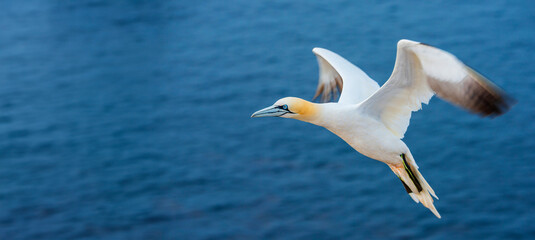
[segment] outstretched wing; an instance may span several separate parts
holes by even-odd
[[[339,55],[326,49],[320,48],[314,48],[313,51],[317,58],[319,66],[319,84],[314,99],[321,95],[321,100],[324,102],[330,101],[332,98],[336,98],[337,93],[341,91],[339,103],[354,104],[361,102],[370,96],[379,89],[379,85],[360,69]]]
[[[399,40],[397,48],[397,56],[394,70],[388,81],[374,94],[359,106],[360,110],[380,120],[398,137],[403,138],[410,121],[411,112],[421,110],[421,103],[428,104],[429,100],[435,93],[441,98],[470,111],[485,116],[496,116],[505,113],[510,107],[513,100],[505,95],[503,91],[481,75],[465,65],[450,53],[428,45],[408,40]]]

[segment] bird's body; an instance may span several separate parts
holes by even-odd
[[[366,156],[389,164],[400,165],[399,152],[406,152],[408,149],[404,143],[387,129],[382,123],[373,118],[359,112],[358,105],[343,104],[337,103],[325,103],[323,104],[314,104],[314,107],[318,109],[316,116],[308,119],[306,121],[325,128],[341,138],[357,151]]]
[[[411,112],[419,110],[422,103],[427,103],[434,94],[464,108],[484,116],[491,116],[503,114],[510,106],[509,100],[502,91],[476,72],[466,66],[451,54],[427,45],[407,40],[399,40],[395,67],[390,79],[381,87],[360,69],[338,55],[325,49],[316,48],[312,51],[317,55],[320,68],[320,79],[316,97],[322,95],[325,102],[340,89],[342,89],[338,103],[313,103],[299,98],[289,97],[278,100],[274,105],[256,112],[252,117],[273,116],[296,119],[324,127],[341,138],[357,151],[370,158],[386,163],[402,182],[406,190],[414,201],[420,202],[440,218],[438,211],[434,208],[432,196],[436,197],[435,193],[420,173],[411,152],[402,139],[409,124]]]

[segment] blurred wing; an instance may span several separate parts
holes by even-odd
[[[436,93],[439,97],[468,110],[483,116],[496,116],[504,113],[511,107],[512,99],[506,96],[504,92],[484,77],[465,65],[450,53],[431,46],[407,40],[401,40],[398,42],[396,63],[392,74],[388,81],[373,95],[360,105],[359,109],[383,122],[398,137],[403,138],[410,121],[411,112],[421,110],[421,103],[427,104],[432,96]]]
[[[379,85],[360,69],[339,55],[326,49],[318,48],[314,48],[313,51],[317,58],[319,66],[319,81],[317,90],[314,99],[321,95],[321,100],[324,102],[330,101],[331,97],[336,98],[337,92],[341,92],[339,103],[356,104],[361,102],[370,96],[379,89]]]

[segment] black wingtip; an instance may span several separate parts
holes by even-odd
[[[468,88],[472,90],[472,94],[471,98],[474,100],[474,104],[469,107],[470,110],[484,117],[494,118],[508,112],[511,107],[517,103],[516,99],[507,94],[503,89],[492,82],[486,77],[467,65],[467,69],[470,73],[469,77],[473,80],[468,83]]]
[[[517,102],[518,101],[514,98],[508,95],[504,94],[502,94],[499,99],[495,104],[494,111],[492,112],[488,115],[490,118],[494,118],[502,115],[509,111]]]

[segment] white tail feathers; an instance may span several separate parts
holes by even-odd
[[[442,218],[436,209],[433,204],[433,199],[431,195],[437,199],[438,199],[434,191],[427,182],[418,170],[418,167],[415,163],[412,157],[407,157],[406,161],[407,165],[404,164],[400,167],[389,165],[393,172],[398,176],[405,186],[407,191],[409,195],[416,203],[420,202],[427,208],[436,216],[439,218]],[[402,159],[406,157],[405,155],[402,155]]]

